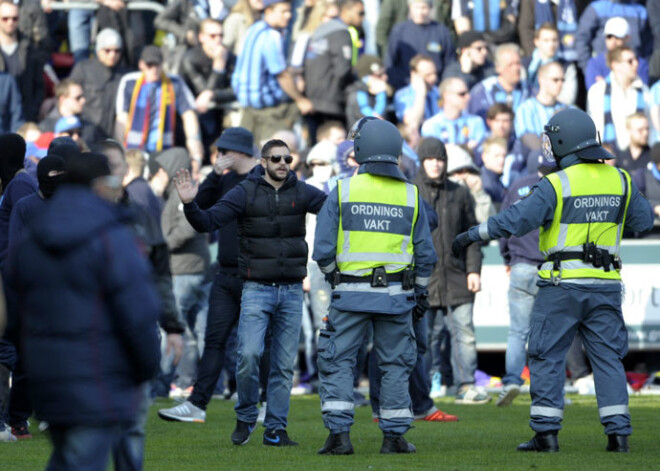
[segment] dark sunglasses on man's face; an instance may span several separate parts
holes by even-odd
[[[274,163],[278,163],[283,159],[286,164],[291,164],[293,161],[293,157],[290,155],[271,155],[273,156],[265,157],[270,160]]]

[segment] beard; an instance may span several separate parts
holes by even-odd
[[[288,176],[288,170],[284,176],[282,176],[278,175],[276,169],[272,169],[268,166],[266,166],[266,171],[271,179],[275,181],[279,181],[280,182],[285,180]]]

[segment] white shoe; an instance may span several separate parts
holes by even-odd
[[[16,442],[17,438],[11,433],[11,431],[10,427],[6,426],[4,430],[0,431],[0,442]]]
[[[47,429],[48,431],[49,426],[48,422],[44,421],[41,421],[39,424],[38,429],[41,432],[45,432]]]
[[[455,402],[457,404],[484,404],[490,402],[492,398],[484,391],[480,388],[477,388],[472,385],[468,386],[464,386],[457,392]]]
[[[205,411],[195,406],[187,400],[185,402],[177,406],[166,409],[160,409],[158,412],[159,417],[168,421],[176,421],[193,423],[205,423]]]
[[[593,375],[591,374],[578,379],[574,383],[574,385],[577,389],[579,395],[595,395],[595,387]]]
[[[520,387],[516,384],[506,384],[502,389],[500,393],[496,402],[496,406],[500,407],[503,406],[507,406],[511,405],[514,399],[519,395],[520,391]]]
[[[267,408],[267,404],[265,401],[259,409],[259,413],[257,418],[257,422],[259,423],[263,423],[265,419]]]

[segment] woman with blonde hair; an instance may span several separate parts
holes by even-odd
[[[224,33],[223,44],[237,57],[242,51],[244,37],[249,27],[261,18],[263,7],[263,0],[239,0],[233,8],[223,24]]]

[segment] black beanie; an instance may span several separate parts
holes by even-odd
[[[443,161],[447,162],[447,153],[445,145],[438,139],[433,137],[429,137],[422,139],[417,150],[418,157],[420,162],[428,158],[438,158]]]
[[[74,154],[69,156],[66,161],[65,167],[67,174],[67,182],[71,184],[90,186],[91,182],[98,177],[107,176],[111,174],[108,159],[103,154],[95,153],[84,153],[80,154]]]
[[[48,155],[40,160],[37,166],[37,177],[39,185],[39,189],[45,198],[50,198],[53,194],[59,185],[66,181],[65,162],[62,157],[55,155]]]
[[[24,162],[26,151],[26,144],[24,139],[19,135],[15,133],[0,134],[0,179],[4,188],[6,188],[17,172],[24,167]]]

